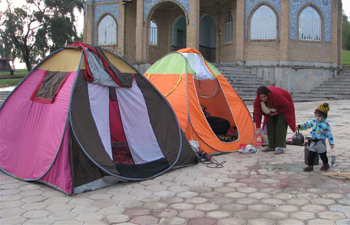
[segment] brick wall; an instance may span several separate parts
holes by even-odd
[[[239,30],[240,24],[237,23],[237,8],[235,2],[229,1],[227,1],[222,3],[220,13],[220,22],[219,24],[221,32],[221,36],[217,39],[217,55],[220,56],[216,58],[217,62],[227,62],[234,61],[236,60],[237,44],[237,38],[236,31]],[[233,20],[233,29],[232,42],[230,43],[224,43],[225,28],[224,28],[226,17],[228,10],[230,10]]]
[[[324,42],[324,36],[320,42],[293,40],[289,39],[289,1],[282,1],[281,4],[280,31],[280,38],[273,41],[253,41],[247,40],[245,41],[244,58],[245,61],[287,61],[331,63],[337,63],[339,55],[338,44],[338,36],[342,35],[337,31],[338,23],[338,13],[337,0],[332,0],[332,32],[332,43]],[[323,33],[324,27],[323,26],[322,33]]]
[[[244,57],[245,61],[274,61],[279,60],[279,58],[280,42],[276,41],[246,41],[245,44],[245,52]]]
[[[312,62],[317,62],[330,63],[334,61],[332,58],[332,47],[331,43],[320,43],[301,41],[296,41],[292,40],[294,41],[290,41],[289,54],[289,60],[291,61]]]
[[[84,27],[83,38],[83,42],[87,43],[88,44],[94,44],[92,43],[93,39],[93,34],[94,24],[93,20],[94,16],[93,11],[93,5],[91,4],[87,4],[87,10],[84,15]]]
[[[125,46],[124,55],[125,59],[131,63],[135,63],[136,61],[135,57],[136,51],[136,29],[135,31],[136,23],[136,2],[132,0],[132,3],[129,3],[125,4],[125,33],[124,40]]]
[[[172,27],[174,22],[176,18],[180,16],[180,15],[185,16],[183,10],[175,4],[171,3],[166,3],[170,8],[162,10],[158,10],[156,9],[152,15],[152,19],[156,22],[158,29],[158,46],[149,46],[148,44],[149,38],[148,40],[149,31],[148,33],[150,17],[148,20],[146,29],[147,33],[144,37],[146,39],[148,50],[148,62],[153,63],[171,51],[171,47]]]
[[[281,11],[279,21],[279,29],[280,35],[277,40],[269,41],[257,41],[245,40],[244,34],[245,30],[245,0],[222,0],[218,1],[206,0],[190,0],[190,5],[189,20],[187,26],[187,47],[199,48],[199,31],[198,29],[201,16],[207,14],[212,16],[217,24],[216,45],[216,62],[255,61],[286,61],[301,62],[328,63],[335,64],[340,62],[341,38],[341,14],[341,4],[336,0],[332,0],[332,32],[331,43],[325,43],[323,38],[321,42],[312,42],[289,39],[290,27],[289,0],[281,0]],[[151,10],[144,24],[143,17],[143,0],[135,0],[125,4],[125,11],[123,6],[119,5],[120,16],[124,16],[124,25],[118,24],[122,31],[118,31],[118,44],[122,39],[121,43],[125,46],[118,46],[122,51],[126,59],[132,63],[141,63],[154,62],[166,54],[171,51],[172,26],[176,18],[181,15],[185,16],[185,11],[173,0],[159,2],[156,7]],[[93,43],[93,39],[97,32],[97,28],[93,28],[93,4],[87,4],[87,15],[84,32],[84,42]],[[233,18],[233,39],[231,43],[224,43],[224,28],[225,18],[228,10],[230,10]],[[158,27],[158,46],[148,46],[148,33],[149,21],[152,16]],[[221,37],[219,34],[221,29]]]

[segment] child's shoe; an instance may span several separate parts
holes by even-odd
[[[321,168],[319,169],[322,171],[326,171],[330,168],[329,164],[323,164]]]
[[[312,166],[308,166],[304,168],[304,170],[305,172],[309,172],[313,171],[313,167]]]

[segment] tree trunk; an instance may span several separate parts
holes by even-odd
[[[27,46],[22,46],[21,51],[22,49],[22,56],[27,68],[28,72],[31,71],[32,67],[30,60],[30,52]]]
[[[30,64],[29,60],[25,60],[25,62],[28,72],[31,71],[32,67],[31,62]]]

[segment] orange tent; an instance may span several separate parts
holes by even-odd
[[[251,144],[254,140],[254,126],[249,111],[244,103],[225,78],[215,67],[204,59],[200,52],[189,48],[170,53],[156,62],[146,71],[145,75],[167,99],[173,108],[176,114],[182,129],[188,139],[198,141],[202,150],[207,153],[222,152],[228,152],[238,150],[242,144]],[[211,117],[217,117],[225,119],[230,123],[230,130],[237,128],[238,134],[235,139],[228,142],[222,140],[215,134],[206,117],[203,110],[204,106]]]

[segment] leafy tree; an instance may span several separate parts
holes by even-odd
[[[343,27],[342,37],[343,49],[346,50],[350,50],[350,23],[348,19],[348,18],[344,12],[343,11],[343,16],[342,14],[343,20],[343,25],[342,29]]]
[[[86,0],[26,0],[26,4],[21,8],[15,8],[9,0],[6,0],[8,7],[5,12],[1,15],[0,44],[1,49],[0,54],[2,57],[19,58],[26,64],[28,71],[32,69],[32,65],[37,63],[40,59],[46,56],[46,54],[71,43],[78,38],[75,23],[76,21],[74,13],[74,9],[81,11]]]

